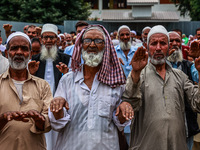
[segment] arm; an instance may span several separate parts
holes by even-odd
[[[32,119],[31,120],[33,123],[32,127],[30,129],[31,132],[36,133],[44,133],[50,131],[51,128],[50,123],[48,116],[48,109],[50,105],[50,103],[53,98],[49,84],[45,81],[41,81],[39,82],[44,82],[41,88],[42,88],[42,92],[40,93],[41,97],[41,101],[43,101],[42,109],[40,111],[38,110],[29,110],[27,113],[28,117]]]
[[[67,111],[69,109],[68,102],[65,100],[67,96],[65,90],[68,89],[65,83],[66,81],[62,78],[66,76],[63,76],[60,81],[57,89],[55,94],[55,98],[51,101],[51,104],[49,110],[49,117],[51,125],[51,126],[54,130],[58,131],[64,127],[70,120],[70,116]]]
[[[142,95],[140,89],[141,84],[140,77],[141,72],[143,68],[147,65],[148,59],[148,55],[146,51],[147,50],[142,47],[139,47],[137,51],[135,53],[131,61],[132,69],[132,70],[127,79],[125,90],[125,91],[122,96],[122,100],[126,102],[129,102],[132,106],[135,111],[137,111],[141,105],[141,99]]]

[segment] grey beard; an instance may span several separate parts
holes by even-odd
[[[92,53],[87,53],[87,51],[82,48],[82,57],[84,61],[85,64],[91,67],[96,67],[101,63],[103,58],[104,50],[101,51],[96,54]]]
[[[48,50],[45,46],[46,45],[42,45],[41,52],[40,60],[41,58],[41,60],[45,60],[49,58],[54,59],[52,60],[56,60],[57,56],[57,51],[58,49],[56,44],[54,45]]]
[[[27,65],[29,61],[29,57],[26,59],[24,56],[16,55],[13,57],[13,60],[9,55],[8,53],[8,60],[10,65],[12,69],[18,70],[22,70],[28,67],[27,66]],[[15,58],[18,58],[16,57],[21,58],[25,61],[19,63],[14,61]]]
[[[69,44],[72,44],[72,41],[68,42],[65,43]]]
[[[121,41],[119,42],[120,46],[120,47],[123,51],[130,50],[131,46],[131,40],[127,43],[125,43]]]
[[[182,62],[183,60],[182,50],[179,48],[179,49],[174,51],[167,59],[171,62]]]
[[[152,57],[149,52],[149,57],[152,64],[157,65],[161,65],[165,63],[166,61],[166,56],[163,57],[165,58],[158,59],[154,59],[154,57],[155,53]]]

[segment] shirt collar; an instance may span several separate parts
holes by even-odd
[[[84,79],[83,72],[83,64],[81,67],[81,70],[76,72],[75,81],[76,82],[80,81],[82,79],[83,80]]]
[[[3,73],[2,78],[11,78],[10,75],[9,68]],[[30,74],[29,70],[28,72],[28,77],[26,81],[30,80],[32,80],[30,79],[35,80],[34,76]]]

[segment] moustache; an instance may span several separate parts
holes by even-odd
[[[14,62],[15,61],[25,61],[25,57],[24,56],[16,55],[13,57]]]

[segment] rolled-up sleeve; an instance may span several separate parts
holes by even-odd
[[[122,96],[122,101],[123,101],[127,102],[131,104],[134,110],[134,111],[138,111],[142,104],[142,100],[141,85],[141,78],[140,76],[140,80],[136,85],[133,81],[131,75],[131,71],[129,75],[130,76],[128,76],[125,88],[125,90]]]

